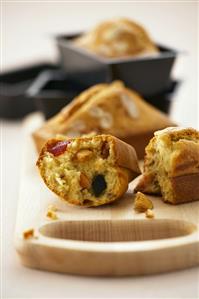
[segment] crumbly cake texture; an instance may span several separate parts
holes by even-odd
[[[151,219],[153,219],[155,216],[154,212],[150,209],[147,209],[145,213],[145,217]]]
[[[140,192],[137,192],[135,197],[134,204],[134,208],[137,212],[141,213],[145,212],[149,209],[153,209],[153,204],[151,200],[144,194]]]
[[[157,54],[159,51],[147,32],[142,26],[136,23],[131,20],[124,18],[120,18],[118,19],[114,19],[102,22],[93,29],[87,33],[73,41],[78,46],[84,48],[94,53],[104,57],[112,58],[130,56],[144,55],[149,54]]]
[[[46,217],[52,220],[58,220],[59,219],[55,211],[54,211],[50,209],[48,209],[46,215]]]
[[[146,148],[146,152],[144,164],[144,172],[136,188],[137,191],[154,194],[162,194],[164,201],[174,204],[199,200],[199,132],[192,128],[177,128],[172,127],[155,132],[154,136],[151,140]]]
[[[52,139],[48,141],[42,150],[38,159],[37,164],[41,175],[48,188],[59,196],[63,200],[74,205],[87,206],[96,206],[106,204],[120,198],[126,191],[128,187],[128,183],[133,179],[140,174],[136,153],[133,147],[110,135],[99,135],[92,137],[82,137],[69,139],[65,140],[61,139]]]
[[[28,229],[23,232],[23,237],[25,240],[30,239],[35,237],[35,232],[33,228],[29,229]]]
[[[41,150],[41,148],[48,139],[53,138],[58,134],[63,134],[70,138],[79,136],[93,132],[97,134],[108,134],[113,135],[135,147],[137,153],[139,158],[143,158],[144,154],[144,149],[153,135],[154,131],[175,125],[164,113],[162,113],[146,102],[135,92],[125,87],[121,81],[116,81],[110,84],[98,84],[84,91],[56,115],[45,123],[44,125],[33,133],[33,137],[38,149]]]

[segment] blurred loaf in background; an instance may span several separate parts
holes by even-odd
[[[144,150],[150,139],[153,135],[154,131],[175,125],[167,116],[146,102],[134,91],[128,88],[120,81],[116,81],[109,84],[108,83],[100,84],[93,86],[81,93],[68,105],[52,118],[49,120],[40,128],[33,133],[34,140],[39,151],[47,140],[54,137],[58,134],[62,134],[68,137],[82,136],[84,134],[88,134],[93,132],[97,134],[110,134],[119,138],[129,144],[134,146],[139,158],[143,158],[144,154]]]
[[[80,37],[75,40],[76,45],[83,48],[102,56],[112,58],[127,56],[134,56],[139,55],[154,54],[158,53],[158,49],[153,41],[150,37],[146,30],[140,25],[131,20],[124,18],[114,19],[105,21],[99,24],[88,32],[84,34]]]

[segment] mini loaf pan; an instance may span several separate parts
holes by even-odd
[[[65,106],[70,103],[73,99],[75,97],[84,90],[88,87],[70,78],[64,72],[60,70],[54,71],[47,71],[41,72],[32,84],[27,91],[26,95],[33,100],[37,109],[43,113],[46,119],[48,119],[57,113]]]
[[[46,62],[38,64],[32,65],[23,68],[17,69],[0,74],[0,118],[9,119],[19,119],[27,114],[32,112],[36,110],[35,103],[26,97],[26,91],[30,86],[39,73],[44,70],[52,70],[58,67],[54,65]]]
[[[73,43],[73,39],[81,35],[79,34],[67,35],[60,35],[56,37],[56,41],[60,55],[60,63],[67,73],[74,77],[81,75],[82,83],[92,85],[102,82],[110,82],[114,80],[122,80],[127,86],[136,90],[144,96],[151,96],[162,92],[169,87],[171,81],[170,76],[173,65],[177,55],[177,51],[157,44],[160,52],[157,56],[152,56],[117,58],[104,58],[79,47],[78,47]]]
[[[75,96],[79,95],[82,91],[89,87],[80,83],[71,78],[65,73],[61,71],[43,71],[33,83],[30,87],[27,92],[27,96],[34,99],[36,106],[38,110],[42,111],[46,119],[50,118],[61,110],[65,106],[71,102]],[[173,96],[176,89],[178,85],[178,81],[172,81],[167,89],[162,93],[157,94],[150,97],[146,98],[146,100],[160,110],[166,113],[169,113]]]

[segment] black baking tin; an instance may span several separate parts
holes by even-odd
[[[42,111],[46,119],[50,118],[58,112],[65,106],[70,103],[72,99],[89,86],[83,85],[77,81],[72,80],[67,74],[61,71],[43,71],[33,83],[31,87],[28,89],[27,93],[29,97],[34,99],[38,110]],[[162,93],[157,94],[150,97],[146,98],[146,100],[160,110],[166,113],[169,113],[173,96],[177,86],[178,86],[178,81],[172,81],[167,89]]]
[[[149,96],[146,98],[145,96],[145,100],[158,109],[163,112],[167,114],[169,114],[171,109],[174,98],[173,98],[175,94],[181,83],[180,81],[171,81],[167,89],[161,93],[155,95]]]
[[[110,82],[114,80],[122,80],[127,86],[136,90],[144,96],[151,96],[155,94],[161,93],[170,86],[171,81],[170,76],[173,65],[177,55],[177,51],[160,45],[157,45],[161,52],[157,56],[145,57],[110,58],[112,59],[105,58],[78,47],[73,43],[73,39],[79,36],[80,33],[76,34],[70,35],[60,35],[56,37],[56,40],[60,55],[60,64],[69,75],[74,78],[81,79],[82,84],[88,84],[93,85],[102,82]]]
[[[32,65],[26,67],[11,71],[5,72],[0,75],[0,117],[2,118],[15,119],[20,118],[31,112],[35,111],[36,109],[35,103],[28,98],[27,99],[26,92],[30,86],[35,78],[41,71],[46,70],[52,70],[58,67],[54,65],[46,62],[38,64]]]
[[[83,85],[77,81],[75,81],[68,77],[63,71],[45,71],[40,74],[33,83],[27,91],[27,96],[33,99],[38,110],[40,110],[44,115],[46,119],[50,118],[61,110],[65,106],[71,102],[75,96],[76,96],[88,87],[88,86]]]

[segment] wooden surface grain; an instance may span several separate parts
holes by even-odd
[[[147,219],[144,213],[139,214],[134,211],[133,206],[134,195],[133,190],[134,181],[124,197],[112,204],[95,208],[84,208],[72,206],[64,203],[48,190],[40,178],[35,165],[37,154],[30,134],[39,124],[41,120],[37,115],[31,115],[24,124],[24,158],[21,177],[20,195],[15,237],[15,245],[21,261],[25,266],[52,271],[75,274],[112,276],[129,275],[139,275],[157,273],[190,267],[199,264],[199,244],[198,221],[199,201],[175,206],[163,203],[159,197],[150,197],[154,205],[155,219]],[[56,214],[59,220],[49,220],[46,216],[49,204],[57,207]],[[34,228],[36,238],[23,240],[23,231]]]

